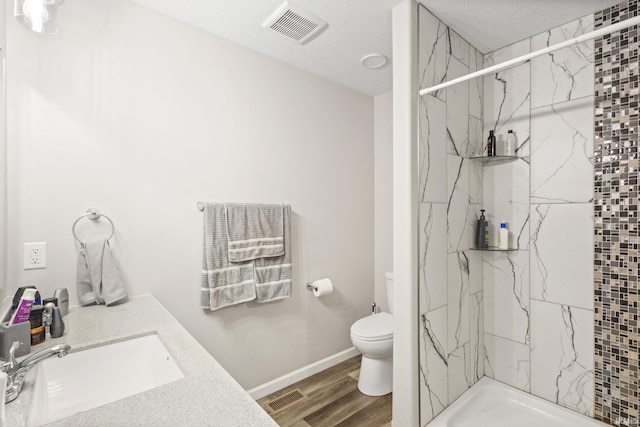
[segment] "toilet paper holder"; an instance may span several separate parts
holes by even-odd
[[[313,292],[314,297],[322,297],[327,295],[333,292],[333,285],[329,278],[324,278],[316,281],[310,282],[306,282],[306,289]]]

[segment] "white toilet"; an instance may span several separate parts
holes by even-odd
[[[365,395],[376,396],[386,395],[392,391],[393,352],[393,316],[385,311],[362,318],[351,326],[351,339],[355,347],[362,355],[358,386],[359,390]],[[389,311],[393,313],[393,273],[388,271],[385,275],[388,300],[389,304]]]

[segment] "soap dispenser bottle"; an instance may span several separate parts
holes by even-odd
[[[481,208],[481,217],[477,220],[476,237],[476,245],[477,249],[484,249],[488,248],[489,244],[488,233],[488,222],[484,214],[485,210]]]
[[[56,338],[61,337],[64,333],[65,325],[62,319],[62,315],[59,307],[55,306],[52,309],[52,315],[50,329],[50,334],[52,338]]]

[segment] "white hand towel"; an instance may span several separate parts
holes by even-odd
[[[127,298],[127,292],[116,261],[111,250],[108,240],[105,241],[102,263],[102,276],[101,297],[106,305],[108,306],[121,301]]]
[[[81,305],[98,304],[103,304],[110,305],[127,298],[127,293],[123,281],[107,240],[92,240],[81,244],[78,258],[77,271],[77,288],[78,298]]]
[[[101,263],[94,262],[91,260],[101,260],[104,242],[102,240],[98,241],[82,242],[78,252],[77,273],[77,294],[80,305],[98,304],[100,303],[97,296],[97,290],[94,286],[94,277],[100,277],[100,272],[94,271],[101,268]]]

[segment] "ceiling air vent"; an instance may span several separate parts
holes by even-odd
[[[265,28],[270,29],[296,43],[303,44],[307,42],[319,33],[328,24],[323,20],[299,7],[292,5],[286,1],[273,13],[272,13],[262,25]]]

